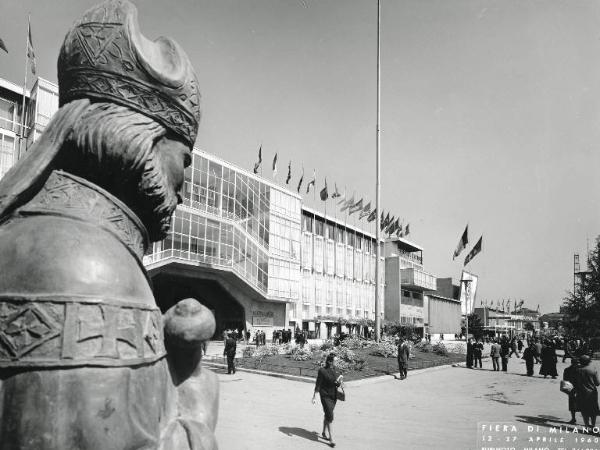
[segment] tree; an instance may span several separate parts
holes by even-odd
[[[473,313],[468,316],[468,320],[469,332],[470,336],[471,334],[477,339],[481,338],[484,333],[484,325],[479,315]],[[461,331],[463,335],[466,335],[466,327],[461,325]]]
[[[563,325],[569,334],[581,337],[588,337],[597,336],[600,328],[600,235],[596,240],[595,246],[588,252],[587,263],[588,271],[582,275],[574,290],[567,295],[563,300],[564,310],[566,317]]]
[[[535,327],[533,323],[531,321],[527,321],[523,323],[523,328],[525,331],[529,331],[533,332],[535,331]]]

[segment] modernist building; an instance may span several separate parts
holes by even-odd
[[[191,167],[186,170],[182,205],[177,208],[170,233],[166,239],[154,244],[144,259],[160,304],[166,307],[185,297],[194,297],[213,310],[217,323],[217,334],[228,328],[253,329],[260,326],[267,334],[275,329],[300,327],[315,337],[327,337],[342,331],[364,332],[374,317],[375,280],[375,238],[367,233],[302,206],[300,196],[269,181],[232,165],[210,154],[194,149]],[[383,272],[379,289],[383,292]]]
[[[460,287],[453,284],[451,278],[436,278],[436,291],[429,291],[424,295],[425,303],[424,311],[425,333],[430,335],[432,340],[437,340],[451,337],[460,332],[461,320]]]
[[[52,116],[58,109],[58,85],[38,77],[30,91],[25,91],[25,126],[22,133],[21,127],[22,121],[23,88],[9,81],[0,78],[0,178],[13,166],[19,157],[39,136]]]
[[[527,334],[532,334],[532,331],[526,330],[525,324],[530,323],[533,325],[535,334],[539,331],[540,327],[539,319],[540,315],[538,311],[533,310],[526,308],[520,308],[512,312],[486,306],[474,308],[474,313],[478,315],[483,322],[485,331],[492,336],[503,336],[501,335],[511,336]]]
[[[215,312],[218,336],[224,328],[253,329],[259,327],[268,334],[274,329],[300,327],[314,337],[328,338],[337,333],[366,333],[375,323],[375,236],[341,220],[303,206],[301,197],[294,192],[195,148],[192,164],[186,171],[182,202],[174,214],[171,231],[166,239],[151,246],[143,260],[152,280],[158,301],[164,309],[185,297],[196,298]],[[433,321],[438,308],[426,306],[424,294],[436,291],[436,278],[423,270],[423,248],[407,240],[395,238],[381,243],[381,267],[379,283],[382,319],[411,324],[421,331],[428,321]],[[0,79],[0,177],[4,174],[41,134],[52,116],[58,109],[58,86],[39,77],[26,97],[24,140],[20,145],[23,90],[13,83]]]
[[[385,320],[414,326],[418,334],[423,334],[425,325],[425,307],[424,296],[428,293],[436,290],[436,277],[424,271],[423,264],[423,249],[416,244],[402,238],[393,238],[387,240],[384,247],[385,251],[385,299],[384,316]]]

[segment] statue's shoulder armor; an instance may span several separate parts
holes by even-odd
[[[73,177],[61,172],[54,172],[42,190],[30,201],[17,210],[8,220],[0,224],[0,293],[38,294],[43,293],[65,295],[105,296],[154,305],[154,298],[141,261],[143,253],[144,237],[135,220],[112,198],[105,197],[101,190],[92,189]]]
[[[156,361],[165,355],[162,333],[161,314],[156,304],[141,259],[147,241],[140,221],[122,204],[108,193],[89,183],[65,173],[53,172],[43,188],[28,202],[20,207],[0,225],[0,367],[51,367],[91,365],[98,366],[128,366]]]

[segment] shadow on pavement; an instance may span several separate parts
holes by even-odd
[[[534,425],[543,426],[548,428],[558,426],[555,424],[569,424],[560,418],[553,416],[546,415],[530,416],[525,416],[519,415],[515,416],[517,421]]]
[[[290,436],[295,435],[299,437],[314,441],[319,441],[318,433],[314,431],[310,431],[302,428],[296,427],[285,427],[281,426],[283,427],[279,427],[279,431]]]

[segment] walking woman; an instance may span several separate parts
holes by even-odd
[[[573,386],[577,386],[576,374],[578,366],[578,362],[577,358],[571,357],[571,365],[564,369],[563,376],[563,380],[570,382]],[[568,424],[576,424],[576,412],[581,410],[580,409],[577,404],[576,399],[576,392],[575,387],[568,395],[568,408],[571,414],[571,420]]]
[[[336,403],[336,395],[337,387],[342,383],[342,375],[338,375],[333,367],[335,358],[335,355],[332,353],[327,356],[325,367],[319,369],[312,401],[314,405],[317,392],[319,393],[324,413],[322,436],[324,439],[329,440],[330,447],[335,447],[335,443],[333,440],[331,427],[334,417],[334,410]],[[327,430],[328,436],[326,434]]]
[[[546,341],[542,349],[541,354],[541,363],[542,363],[539,374],[545,377],[550,376],[554,379],[558,376],[557,367],[557,357],[554,346],[550,341]]]

